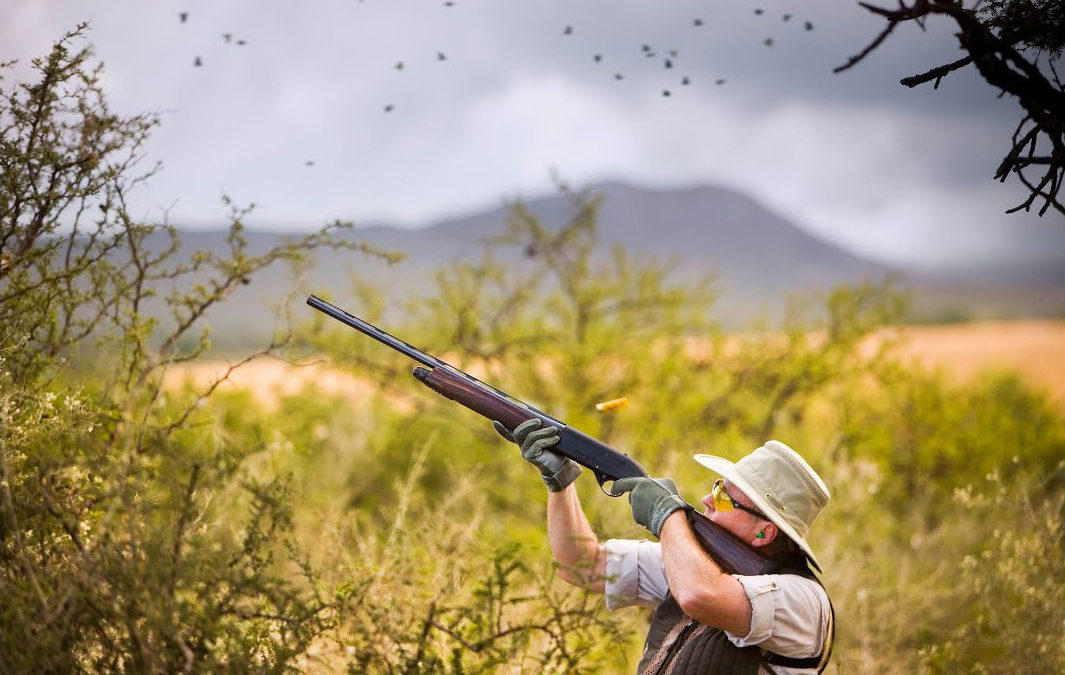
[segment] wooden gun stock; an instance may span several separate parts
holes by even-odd
[[[749,546],[744,541],[698,512],[689,511],[688,520],[696,539],[705,552],[712,558],[725,573],[751,576],[765,573],[769,570],[771,561]]]
[[[553,419],[538,415],[531,409],[509,401],[472,383],[456,373],[449,372],[446,368],[437,367],[431,369],[418,367],[413,370],[413,376],[431,389],[490,420],[498,421],[512,432],[518,425],[534,417],[547,424],[561,429],[565,426]]]

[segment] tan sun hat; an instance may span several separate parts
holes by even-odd
[[[800,547],[817,570],[821,568],[805,538],[813,522],[830,500],[830,493],[821,478],[799,454],[783,443],[771,440],[735,463],[721,457],[703,454],[694,455],[695,460],[724,478],[741,491],[753,502],[754,506]]]

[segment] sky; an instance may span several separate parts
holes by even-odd
[[[1017,101],[1000,97],[970,68],[945,78],[939,87],[904,88],[899,80],[961,57],[949,21],[903,26],[864,62],[840,74],[832,71],[874,38],[883,24],[855,2],[836,0],[612,0],[321,0],[303,3],[273,0],[0,0],[0,61],[19,60],[3,86],[33,80],[30,62],[80,21],[90,22],[85,41],[104,64],[103,86],[113,111],[123,115],[157,111],[162,119],[147,148],[148,160],[161,162],[161,170],[131,198],[135,215],[196,229],[227,224],[223,196],[256,207],[246,220],[250,228],[310,230],[337,219],[413,227],[553,192],[555,176],[578,188],[603,180],[622,180],[653,187],[717,185],[743,192],[804,229],[877,261],[930,266],[1065,262],[1065,221],[1059,213],[1004,215],[1027,196],[1021,184],[991,179],[1021,115]]]

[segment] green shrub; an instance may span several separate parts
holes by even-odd
[[[0,577],[4,591],[0,645],[4,673],[76,672],[287,671],[328,626],[331,603],[318,593],[316,578],[294,546],[288,488],[284,475],[248,475],[247,463],[268,449],[266,434],[238,433],[221,425],[202,407],[214,390],[165,392],[161,380],[166,367],[201,354],[209,344],[202,316],[265,267],[278,262],[299,263],[318,246],[364,248],[337,237],[342,223],[252,256],[243,235],[243,209],[232,209],[227,251],[202,251],[181,257],[177,233],[165,223],[139,222],[126,209],[127,194],[155,171],[137,168],[145,141],[158,120],[150,115],[123,118],[109,111],[88,49],[76,49],[81,27],[58,42],[47,58],[34,61],[38,82],[3,86],[0,110],[0,374],[2,462]],[[275,352],[285,340],[281,336],[259,354]],[[146,312],[153,300],[168,320]]]

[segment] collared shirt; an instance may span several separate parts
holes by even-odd
[[[831,611],[827,593],[817,582],[794,574],[769,574],[751,576],[733,575],[743,586],[752,606],[751,628],[747,635],[736,635],[725,631],[726,636],[737,647],[756,646],[787,657],[805,658],[819,655],[829,627]],[[606,605],[611,610],[634,605],[654,608],[665,599],[669,590],[662,558],[660,543],[641,540],[623,540],[613,539],[606,542]],[[816,673],[816,669],[801,669],[773,666],[773,670],[780,675],[795,675]]]

